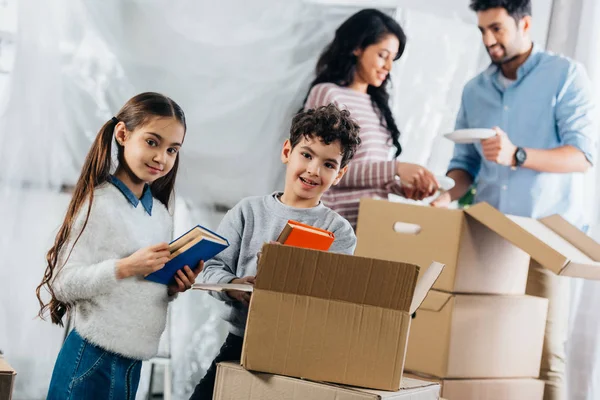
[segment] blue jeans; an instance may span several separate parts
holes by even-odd
[[[128,358],[112,353],[92,344],[80,336],[76,331],[72,330],[63,345],[55,364],[49,389],[47,400],[95,399],[128,400],[135,399],[140,377],[141,361]]]

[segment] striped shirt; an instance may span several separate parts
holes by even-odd
[[[305,105],[305,110],[322,106],[332,103],[342,109],[348,109],[353,119],[360,125],[360,137],[362,142],[353,159],[350,161],[348,171],[337,186],[333,186],[323,194],[322,200],[326,206],[337,212],[349,221],[356,230],[360,198],[369,198],[388,199],[388,193],[402,194],[399,183],[396,179],[396,160],[392,159],[392,150],[393,146],[390,133],[381,123],[378,110],[374,108],[369,94],[363,93],[331,83],[322,83],[316,85],[311,89]]]

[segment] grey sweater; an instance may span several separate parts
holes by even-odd
[[[277,198],[278,192],[271,195],[245,198],[225,215],[218,229],[218,233],[229,240],[230,246],[214,258],[206,262],[200,279],[206,283],[228,283],[233,279],[248,276],[255,276],[257,272],[257,254],[264,243],[277,239],[288,220],[293,220],[333,232],[335,236],[335,240],[329,251],[346,254],[353,254],[356,244],[356,237],[350,223],[338,214],[321,203],[317,206],[312,208],[296,208],[285,205]],[[225,302],[228,306],[224,318],[230,325],[230,332],[238,336],[244,336],[247,316],[247,308],[224,293],[216,292],[210,292],[214,297]]]

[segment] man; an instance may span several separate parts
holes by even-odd
[[[485,201],[507,214],[538,218],[557,213],[585,231],[592,210],[584,210],[586,189],[584,173],[594,164],[597,131],[594,124],[592,98],[589,81],[583,67],[570,59],[546,52],[532,42],[530,35],[532,21],[530,0],[471,0],[470,8],[477,13],[479,29],[492,62],[489,68],[477,76],[465,86],[455,129],[478,128],[493,128],[497,135],[473,144],[457,144],[446,175],[455,180],[456,186],[432,204],[441,208],[464,195],[475,180],[478,184],[474,202]],[[549,310],[541,368],[541,379],[546,381],[544,400],[565,399],[565,344],[567,333],[569,298],[569,282],[533,264],[530,269],[526,294],[549,298]]]

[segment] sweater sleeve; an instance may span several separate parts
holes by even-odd
[[[243,230],[241,224],[243,224],[240,207],[236,206],[225,215],[217,230],[220,235],[228,239],[230,246],[211,259],[205,262],[204,268],[201,274],[201,281],[205,283],[217,284],[228,283],[239,276],[236,275],[241,243],[241,233]],[[210,291],[209,293],[214,297],[223,301],[232,301],[232,298],[223,292]]]
[[[351,225],[347,220],[342,217],[338,215],[333,228],[332,229],[333,234],[334,232],[335,239],[329,250],[330,251],[336,253],[344,254],[353,255],[355,250],[357,239],[354,231]]]
[[[337,185],[340,188],[375,188],[384,187],[394,182],[396,174],[396,160],[382,161],[375,161],[362,160],[360,161],[351,161],[348,165],[348,170]]]
[[[79,300],[89,299],[98,295],[109,293],[116,286],[116,259],[102,260],[95,259],[94,255],[102,245],[103,228],[107,222],[93,206],[86,227],[83,227],[89,206],[84,205],[75,219],[70,238],[62,250],[57,264],[58,268],[52,282],[52,287],[57,299],[66,303],[72,303]],[[80,232],[79,240],[76,240]]]

